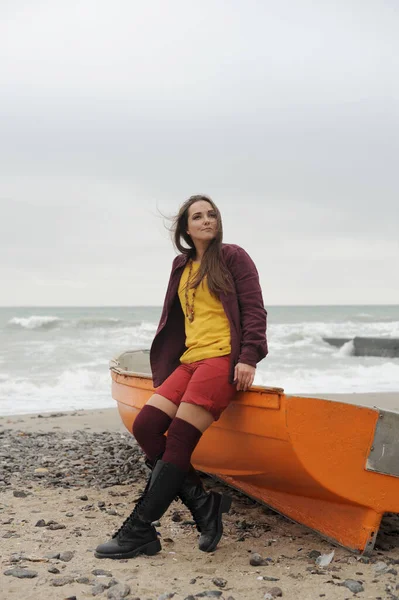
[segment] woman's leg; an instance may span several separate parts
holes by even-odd
[[[162,516],[178,493],[187,473],[172,463],[168,463],[158,460],[155,465],[145,490],[132,512],[110,540],[96,548],[96,557],[117,559],[133,557],[143,553],[151,555],[159,551],[161,547],[155,528],[150,524]],[[178,368],[162,385],[143,408],[135,419],[132,432],[152,463],[164,452],[166,439],[164,434],[177,411],[178,406],[193,372],[186,368]]]
[[[190,510],[200,532],[199,549],[205,552],[211,552],[215,550],[223,532],[222,514],[229,511],[231,504],[231,497],[214,492],[206,493],[196,472],[190,470],[191,456],[202,434],[214,422],[214,417],[204,407],[182,402],[169,428],[165,451],[161,462],[166,464],[170,463],[187,473],[182,483],[179,495],[183,502]]]
[[[228,405],[236,393],[235,385],[229,383],[230,358],[226,356],[202,360],[192,365],[193,372],[190,379],[187,383],[185,391],[181,398],[177,412],[168,430],[168,436],[163,460],[175,464],[181,468],[188,470],[192,454],[202,434],[214,421],[218,419],[223,411]]]
[[[203,434],[215,420],[213,415],[207,410],[202,406],[188,403],[183,401],[178,408],[175,416],[189,423],[194,426]]]
[[[154,394],[147,403],[141,410],[135,419],[133,426],[132,432],[136,440],[146,455],[151,464],[164,453],[166,442],[166,438],[164,434],[169,427],[177,411],[178,407],[172,402],[158,394]]]
[[[157,408],[165,413],[172,419],[174,418],[178,409],[178,404],[174,403],[163,396],[155,392],[149,399],[145,406],[152,406]]]
[[[134,436],[146,455],[150,463],[154,463],[163,453],[165,449],[166,439],[164,435],[175,416],[192,374],[192,370],[188,367],[182,365],[174,371],[156,391],[141,410],[134,422],[132,432]]]
[[[163,460],[171,462],[187,470],[192,453],[202,434],[221,414],[233,398],[236,392],[235,386],[228,383],[229,363],[229,357],[204,360],[199,364],[188,385],[177,412],[168,431],[168,438]],[[199,549],[208,553],[215,549],[223,533],[222,515],[230,510],[231,498],[213,491],[208,493],[204,490],[201,480],[192,467],[183,482],[179,495],[183,502],[191,512],[201,534],[199,542]]]
[[[191,405],[182,403],[178,409],[176,415],[168,429],[168,437],[166,441],[166,447],[162,458],[164,462],[169,462],[174,464],[183,470],[188,471],[190,466],[191,456],[203,433],[213,422],[213,416],[201,406]]]

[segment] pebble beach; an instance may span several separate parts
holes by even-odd
[[[197,549],[197,532],[189,512],[179,501],[175,501],[159,523],[162,551],[155,556],[116,561],[95,559],[94,552],[96,545],[111,536],[131,510],[136,499],[143,490],[148,472],[143,456],[134,439],[122,426],[117,410],[113,409],[6,416],[0,418],[1,462],[0,479],[1,599],[82,600],[86,598],[141,600],[194,600],[198,598],[218,598],[222,600],[267,600],[280,597],[297,600],[363,598],[382,600],[399,598],[399,516],[394,514],[385,514],[372,557],[360,557],[323,539],[319,535],[233,490],[229,490],[233,497],[232,509],[224,519],[224,535],[216,551],[207,555]],[[224,484],[204,475],[204,485],[209,489],[226,490]]]

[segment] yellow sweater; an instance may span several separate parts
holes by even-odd
[[[209,358],[218,357],[230,354],[231,350],[230,329],[229,322],[225,314],[221,301],[211,295],[205,277],[201,283],[196,289],[194,303],[194,319],[191,323],[186,316],[186,289],[189,272],[190,263],[188,263],[182,274],[178,291],[180,301],[185,318],[186,350],[179,360],[186,364]],[[201,264],[193,262],[191,281],[193,281]],[[189,306],[192,306],[194,289],[188,289]]]

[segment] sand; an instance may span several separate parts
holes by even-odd
[[[216,551],[210,554],[200,552],[197,547],[197,533],[191,522],[191,516],[180,502],[174,502],[162,520],[160,527],[162,551],[154,557],[140,557],[124,561],[99,560],[94,557],[93,551],[97,544],[107,539],[130,511],[145,482],[102,489],[84,487],[68,489],[45,487],[39,479],[23,480],[16,478],[11,486],[0,488],[0,531],[1,543],[0,596],[2,600],[27,599],[55,600],[91,598],[98,593],[98,598],[117,597],[116,591],[130,588],[128,599],[155,600],[172,596],[177,600],[209,597],[260,600],[272,591],[288,599],[341,599],[355,597],[351,591],[341,583],[348,579],[361,582],[363,590],[355,596],[360,598],[381,599],[398,597],[396,568],[399,563],[399,530],[392,514],[385,517],[372,558],[364,559],[330,543],[318,535],[239,494],[233,493],[233,509],[224,519],[225,533]],[[66,438],[75,430],[125,432],[116,409],[103,410],[5,417],[0,418],[0,433],[10,429],[17,435],[56,431],[64,433]],[[38,573],[33,579],[19,579],[4,573],[20,565]],[[321,569],[314,563],[317,552],[324,554],[335,553],[329,567]],[[387,394],[384,400],[384,407],[399,410],[399,394]],[[259,553],[268,562],[263,566],[251,566],[250,560],[253,553]],[[375,397],[356,395],[356,403],[374,406]],[[209,478],[204,478],[205,486],[221,489],[222,485]],[[353,401],[353,397],[334,395],[334,399]],[[104,569],[108,574],[96,576],[94,569]],[[15,491],[25,491],[26,497],[14,497]],[[112,579],[117,580],[119,585],[106,589]],[[205,592],[214,592],[213,596],[200,596]],[[46,523],[43,527],[36,526],[41,519]],[[50,526],[51,520],[56,523],[55,529]],[[61,558],[49,558],[61,554]]]

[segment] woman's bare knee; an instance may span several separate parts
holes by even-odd
[[[155,407],[161,410],[166,413],[169,417],[174,418],[177,412],[178,408],[175,404],[166,398],[158,394],[153,394],[149,400],[148,400],[147,404]]]
[[[211,413],[201,406],[192,404],[186,402],[182,402],[179,407],[177,411],[176,416],[181,419],[186,421],[195,427],[203,433],[214,421],[214,418]]]

